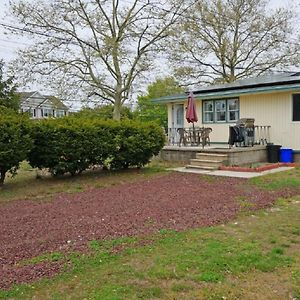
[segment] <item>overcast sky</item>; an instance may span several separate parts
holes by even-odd
[[[26,40],[15,36],[11,37],[5,33],[4,29],[1,25],[1,23],[8,24],[14,24],[10,17],[6,16],[8,11],[9,5],[9,0],[0,0],[0,59],[2,59],[6,62],[13,60],[16,56],[16,51],[20,48],[24,47],[30,43]],[[298,6],[297,10],[298,10],[300,14],[300,0],[270,0],[270,8],[276,8],[282,6],[288,7],[291,3]],[[37,0],[27,0],[30,1],[39,1]],[[298,21],[299,25],[300,27],[300,21]]]

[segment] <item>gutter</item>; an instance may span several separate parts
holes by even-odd
[[[265,93],[272,92],[272,93],[284,91],[291,91],[300,90],[300,83],[292,85],[283,85],[267,86],[252,88],[242,88],[235,90],[225,90],[210,92],[199,92],[194,95],[196,100],[204,100],[209,99],[220,98],[237,97],[241,95],[254,94]],[[176,95],[164,97],[159,98],[151,100],[152,103],[163,104],[173,102],[182,102],[183,100],[187,100],[187,94],[179,94],[181,95]]]

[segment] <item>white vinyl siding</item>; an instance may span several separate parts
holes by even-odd
[[[285,148],[291,148],[296,150],[300,150],[300,139],[299,135],[300,129],[300,122],[292,122],[293,116],[293,101],[292,92],[276,92],[278,93],[262,94],[257,94],[240,97],[240,112],[242,117],[251,117],[255,118],[255,125],[270,125],[271,142],[281,145]]]

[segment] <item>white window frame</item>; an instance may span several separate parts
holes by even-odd
[[[49,117],[53,117],[53,109],[44,108],[43,111],[43,117],[48,118]],[[46,113],[47,111],[47,115]]]
[[[203,118],[204,122],[202,123],[214,123],[214,108],[214,104],[213,100],[206,100],[206,102],[210,102],[212,105],[212,110],[205,110],[205,105],[203,102]],[[212,121],[207,121],[205,117],[206,114],[208,114],[212,115],[212,119],[213,119]]]
[[[224,99],[218,99],[214,101],[214,122],[217,123],[226,123],[227,121],[227,101]],[[217,102],[225,104],[224,105],[224,109],[218,110],[217,109],[217,103],[219,103]],[[218,120],[218,113],[224,113],[224,120]]]
[[[239,116],[239,99],[237,98],[230,98],[232,99],[227,99],[227,121],[230,122],[236,122],[238,120]],[[237,108],[232,110],[229,109],[229,105],[230,101],[237,101]],[[230,120],[230,113],[233,112],[237,113],[237,118],[233,120]]]
[[[203,100],[202,103],[202,120],[203,124],[210,124],[214,123],[218,124],[227,123],[234,123],[239,119],[240,111],[240,99],[237,97],[233,97],[235,98],[229,98],[211,99]],[[217,101],[225,101],[225,120],[218,121],[217,119],[217,115],[216,104]],[[206,121],[205,118],[205,113],[207,113],[210,111],[205,111],[205,103],[208,102],[212,102],[213,104],[213,121]],[[237,109],[233,110],[229,110],[229,101],[231,100],[237,100]],[[231,112],[233,111],[237,112],[237,119],[235,120],[230,120],[230,112]],[[220,111],[223,112],[224,112],[224,110]]]
[[[58,117],[64,117],[65,115],[65,111],[63,110],[56,110],[55,112],[55,116]]]

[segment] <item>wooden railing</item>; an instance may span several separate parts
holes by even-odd
[[[187,128],[169,128],[168,131],[168,144],[170,145],[183,146],[197,146],[201,145],[204,149],[204,146],[209,145],[210,145],[210,137],[209,137],[212,130],[210,127],[191,127]]]
[[[271,126],[267,125],[255,125],[254,138],[255,136],[255,144],[262,145],[266,145],[271,142],[270,137],[270,130]]]
[[[187,128],[179,128],[176,127],[172,128],[168,128],[167,137],[167,144],[169,145],[180,146],[194,146],[199,145],[199,141],[196,140],[193,132],[191,127]],[[254,128],[254,144],[259,145],[266,145],[271,142],[270,137],[270,130],[271,126],[267,125],[255,125]],[[185,132],[185,136],[186,140],[182,140],[182,130],[186,131]],[[198,132],[198,130],[204,127],[195,127],[196,132]],[[224,141],[227,141],[228,137],[224,137]]]

